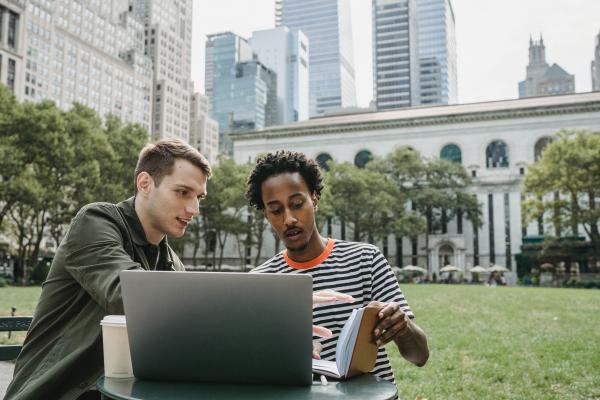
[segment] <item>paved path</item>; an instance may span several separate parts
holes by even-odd
[[[7,387],[11,380],[13,375],[14,363],[8,362],[0,361],[0,398],[4,398]]]

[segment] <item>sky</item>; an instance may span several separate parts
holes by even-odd
[[[557,63],[569,73],[575,75],[576,92],[586,92],[591,90],[590,64],[593,56],[596,35],[600,32],[600,0],[451,0],[455,15],[456,27],[458,82],[458,97],[460,103],[466,103],[518,98],[518,82],[525,78],[530,34],[537,40],[542,33],[546,47],[546,57],[549,64]],[[274,0],[194,0],[192,52],[192,79],[195,85],[195,90],[204,93],[204,47],[207,34],[230,31],[246,38],[255,30],[274,28]],[[351,0],[357,97],[359,106],[367,106],[372,98],[371,11],[371,0]]]

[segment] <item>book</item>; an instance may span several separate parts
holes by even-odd
[[[312,359],[312,368],[313,372],[335,378],[344,379],[357,375],[370,372],[374,368],[377,355],[378,347],[374,340],[374,336],[373,332],[377,324],[379,308],[366,306],[358,309],[354,309],[345,324],[339,336],[336,348],[336,361],[318,360]]]

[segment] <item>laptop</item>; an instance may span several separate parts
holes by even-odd
[[[312,277],[305,275],[230,273],[210,272],[121,271],[120,276],[134,376],[141,379],[203,382],[299,385],[310,385],[312,380]]]

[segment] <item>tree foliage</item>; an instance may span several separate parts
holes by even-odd
[[[137,125],[123,124],[115,117],[108,117],[104,124],[93,110],[75,103],[69,111],[62,111],[51,101],[18,104],[10,93],[0,84],[0,229],[10,234],[16,246],[15,280],[27,279],[25,266],[34,267],[40,258],[41,244],[45,236],[51,236],[58,245],[71,219],[78,209],[89,202],[98,201],[117,202],[133,194],[133,172],[138,153],[148,137],[144,129]]]
[[[600,233],[599,229],[600,213],[600,132],[578,131],[563,130],[557,133],[554,140],[547,146],[538,162],[530,168],[524,182],[524,190],[527,196],[523,209],[526,223],[543,217],[545,223],[554,227],[554,236],[579,235],[578,228],[582,227],[590,239],[596,254],[600,254]]]

